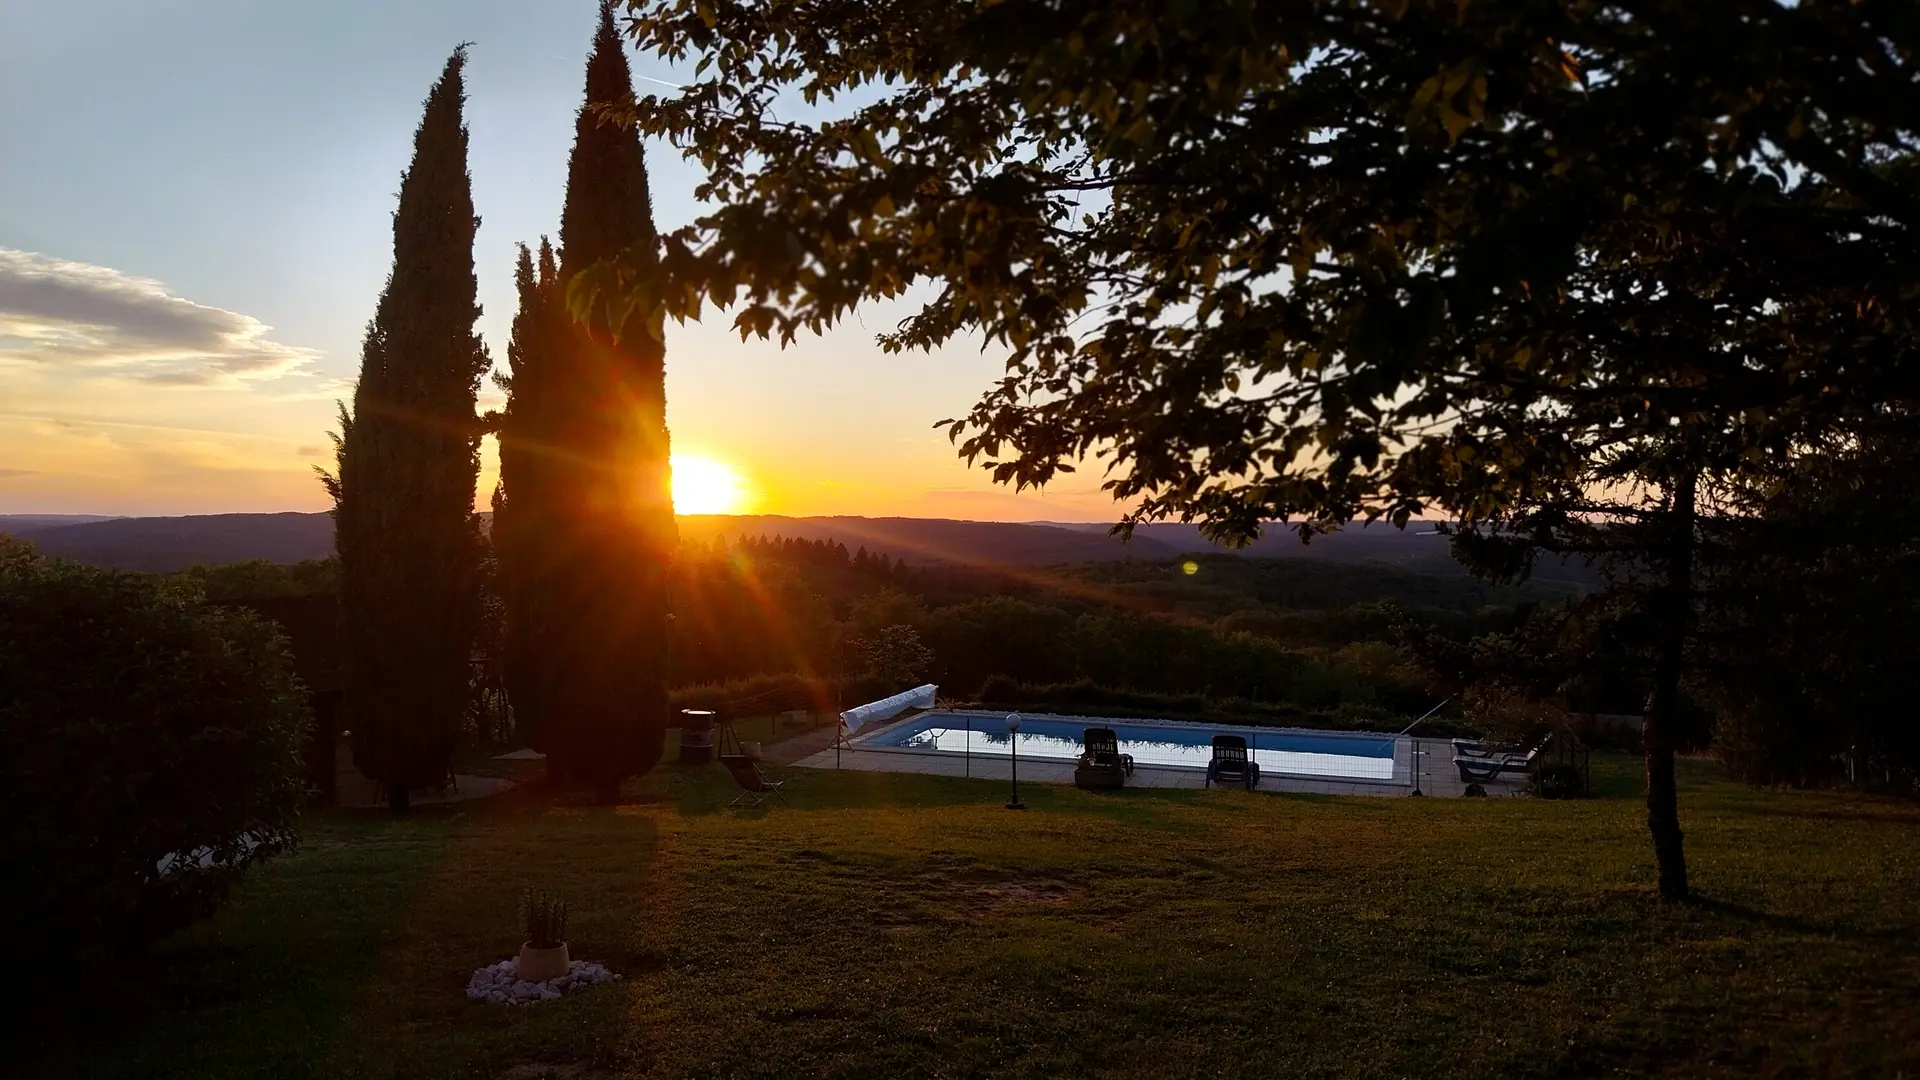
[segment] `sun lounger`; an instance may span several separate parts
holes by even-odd
[[[1075,786],[1088,789],[1107,789],[1124,787],[1126,777],[1132,774],[1134,767],[1133,756],[1119,752],[1117,735],[1111,728],[1086,728],[1083,734],[1083,751],[1076,763]]]
[[[1110,728],[1086,728],[1083,734],[1083,747],[1082,762],[1091,765],[1120,768],[1125,775],[1131,775],[1135,769],[1133,756],[1119,752],[1117,734]]]
[[[1253,790],[1259,783],[1259,767],[1250,757],[1245,738],[1235,735],[1217,735],[1212,740],[1213,756],[1207,768],[1206,784],[1234,782],[1242,784],[1247,790]]]
[[[1494,779],[1503,773],[1526,773],[1545,746],[1543,742],[1522,753],[1494,750],[1472,740],[1452,740],[1454,754],[1453,761],[1463,783],[1485,782]]]

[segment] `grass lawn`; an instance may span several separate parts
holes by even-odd
[[[1699,903],[1671,908],[1655,900],[1631,759],[1596,760],[1606,797],[1587,801],[1338,798],[1188,791],[1097,794],[1029,786],[1025,815],[1001,810],[999,785],[939,778],[792,771],[791,806],[738,815],[719,810],[732,793],[719,770],[661,769],[612,809],[558,802],[531,792],[400,821],[371,813],[314,816],[303,849],[256,874],[218,917],[176,938],[134,970],[89,973],[86,992],[27,1025],[8,1075],[135,1077],[1102,1077],[1920,1075],[1920,808],[1850,795],[1752,792],[1695,763],[1682,772],[1682,811]],[[524,886],[547,887],[570,901],[574,955],[625,971],[626,980],[524,1011],[468,1003],[462,992],[470,970],[516,949],[515,898]]]

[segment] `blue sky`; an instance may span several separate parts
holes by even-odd
[[[232,0],[0,0],[0,403],[0,512],[157,513],[323,508],[308,466],[322,462],[335,399],[350,395],[360,336],[391,263],[390,213],[424,95],[454,45],[470,40],[468,121],[475,200],[483,220],[476,249],[484,313],[480,326],[497,361],[504,363],[514,245],[555,231],[595,5],[589,0],[532,3],[501,0],[329,0],[315,4]],[[1102,519],[1112,514],[1090,478],[1042,497],[1016,497],[959,464],[932,422],[963,411],[999,371],[998,359],[961,346],[931,357],[883,357],[871,337],[900,313],[874,309],[832,335],[783,352],[766,343],[741,344],[721,320],[669,331],[669,402],[677,449],[735,468],[764,512],[900,514],[1009,519]],[[668,146],[648,147],[657,222],[666,229],[692,220],[697,173]],[[671,78],[656,60],[635,57],[637,76]]]

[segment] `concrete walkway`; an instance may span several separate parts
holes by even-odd
[[[763,747],[762,758],[769,763],[782,766],[796,765],[831,748],[839,731],[839,724],[836,717],[831,723],[813,727]]]

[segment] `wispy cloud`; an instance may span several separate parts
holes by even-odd
[[[62,366],[159,385],[218,386],[263,381],[301,372],[319,358],[316,351],[269,340],[270,327],[248,315],[195,303],[171,294],[162,283],[109,268],[0,247],[0,361]]]
[[[36,470],[12,468],[0,468],[0,480],[22,477],[26,477],[38,475]]]

